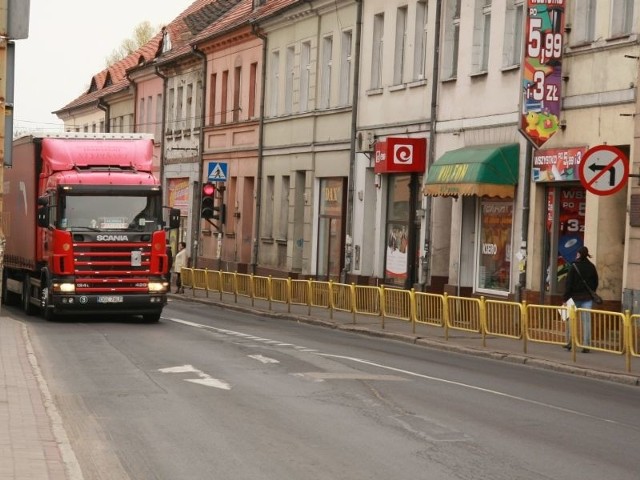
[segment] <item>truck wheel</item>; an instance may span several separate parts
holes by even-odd
[[[30,297],[30,292],[31,288],[30,281],[30,276],[26,276],[23,282],[22,297],[22,305],[24,313],[28,315],[33,315],[35,312],[34,306],[31,304]]]
[[[3,272],[2,281],[2,290],[1,297],[3,305],[12,306],[19,304],[19,296],[14,292],[7,290],[7,280],[8,276],[6,270]]]
[[[153,313],[143,314],[142,316],[144,321],[148,323],[155,323],[159,322],[161,316],[161,312],[155,312]]]
[[[43,318],[48,321],[56,321],[58,316],[54,313],[53,308],[49,308],[49,289],[46,287],[42,289],[41,296],[41,309]]]

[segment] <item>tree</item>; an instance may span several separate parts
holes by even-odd
[[[153,27],[149,21],[144,21],[134,28],[132,37],[123,40],[120,46],[112,51],[112,53],[105,58],[106,67],[110,66],[126,57],[148,42],[160,29],[160,27]]]

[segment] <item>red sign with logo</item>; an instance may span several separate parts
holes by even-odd
[[[425,138],[387,137],[386,141],[377,142],[375,146],[375,165],[374,169],[375,173],[424,173],[426,165],[426,149],[427,143]]]

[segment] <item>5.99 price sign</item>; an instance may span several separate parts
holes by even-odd
[[[559,118],[561,105],[562,61],[564,26],[565,0],[527,0],[527,10],[522,83],[520,131],[537,149],[559,130]]]

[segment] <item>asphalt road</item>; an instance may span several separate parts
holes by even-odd
[[[146,324],[135,318],[112,319],[86,318],[52,324],[34,317],[27,320],[36,355],[86,479],[306,479],[428,479],[441,480],[596,479],[637,480],[640,476],[636,448],[640,441],[640,389],[632,387],[370,337],[283,320],[267,319],[199,304],[172,301],[159,324]]]

